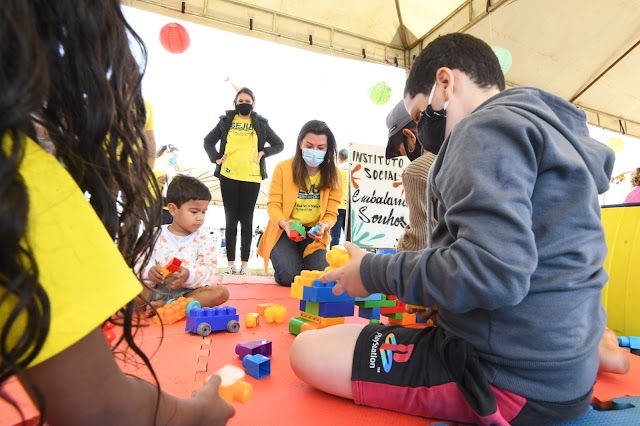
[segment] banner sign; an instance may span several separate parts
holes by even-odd
[[[408,223],[409,217],[401,178],[404,168],[410,163],[406,157],[399,157],[391,159],[385,159],[385,146],[375,146],[360,144],[351,144],[350,149],[350,220],[351,242],[363,248],[395,248],[399,237]]]

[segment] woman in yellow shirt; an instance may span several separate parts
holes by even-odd
[[[156,385],[125,375],[118,366],[101,328],[119,310],[117,323],[122,325],[122,337],[117,343],[120,351],[128,346],[152,370],[148,359],[135,343],[131,334],[136,322],[133,300],[143,288],[130,267],[139,256],[150,253],[160,220],[159,188],[154,182],[149,157],[149,142],[145,137],[145,109],[140,90],[142,71],[129,47],[129,36],[139,44],[139,51],[146,52],[141,40],[125,21],[118,0],[107,0],[98,2],[6,0],[0,9],[0,38],[5,42],[0,50],[0,262],[0,386],[15,375],[27,391],[40,413],[40,422],[50,424],[224,424],[234,410],[218,396],[218,377],[187,399],[176,398],[160,391]],[[36,142],[35,119],[50,138],[55,157],[41,148]],[[142,221],[144,230],[138,239],[137,229]],[[3,412],[0,416],[4,421],[9,413]]]
[[[241,226],[241,265],[240,274],[248,275],[247,263],[250,255],[253,232],[253,215],[260,188],[260,182],[267,177],[265,158],[280,152],[285,148],[283,142],[271,128],[267,120],[254,111],[255,97],[250,89],[243,87],[236,94],[234,101],[234,110],[230,110],[220,117],[218,124],[204,139],[204,148],[212,162],[216,164],[215,176],[219,178],[225,213],[225,234],[227,257],[229,267],[225,274],[233,274],[237,272],[235,264],[237,227],[239,222]],[[215,146],[221,141],[219,150]]]
[[[328,264],[325,258],[327,247],[330,241],[329,229],[335,224],[342,195],[342,184],[336,164],[336,140],[330,128],[323,121],[313,120],[304,125],[299,133],[294,157],[279,163],[276,168],[270,185],[268,207],[269,221],[259,245],[258,253],[264,260],[266,269],[270,258],[275,271],[275,279],[280,285],[290,286],[294,278],[303,270],[324,270]],[[303,241],[297,242],[290,239],[291,227],[295,220],[304,226],[307,233]],[[308,232],[317,225],[317,232]]]

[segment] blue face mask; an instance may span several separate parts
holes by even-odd
[[[173,156],[170,159],[169,157],[168,164],[169,166],[173,167],[177,166],[178,162],[177,157]]]
[[[302,149],[303,154],[302,157],[306,164],[310,167],[318,167],[323,161],[325,157],[326,151],[317,150],[305,148]]]

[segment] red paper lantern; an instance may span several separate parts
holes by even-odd
[[[160,40],[163,47],[168,51],[175,54],[182,53],[187,50],[190,44],[190,38],[186,29],[181,25],[177,23],[169,23],[162,27],[160,34]]]

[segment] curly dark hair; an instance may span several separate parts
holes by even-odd
[[[160,192],[152,173],[148,160],[150,152],[145,137],[145,108],[141,93],[141,82],[146,64],[146,49],[142,41],[125,20],[118,1],[79,2],[75,0],[5,0],[0,8],[0,53],[2,70],[0,80],[0,195],[0,309],[8,314],[0,326],[0,384],[15,374],[29,391],[41,413],[41,419],[46,419],[44,398],[24,371],[41,350],[48,334],[51,319],[48,296],[39,281],[39,270],[27,237],[29,196],[19,169],[24,153],[26,136],[36,140],[35,123],[43,127],[55,148],[55,155],[82,190],[91,194],[90,203],[129,265],[133,266],[140,256],[148,257],[156,239],[161,219]],[[121,312],[123,332],[115,347],[124,341],[143,361],[156,378],[148,359],[134,342],[132,332],[136,323],[132,300]],[[7,339],[8,331],[19,324],[18,317],[27,318],[22,337],[15,343]],[[139,48],[145,63],[139,65],[129,47],[129,35]],[[144,229],[138,238],[141,224]]]
[[[632,172],[630,180],[632,187],[635,187],[640,186],[640,168],[636,168],[634,172]]]

